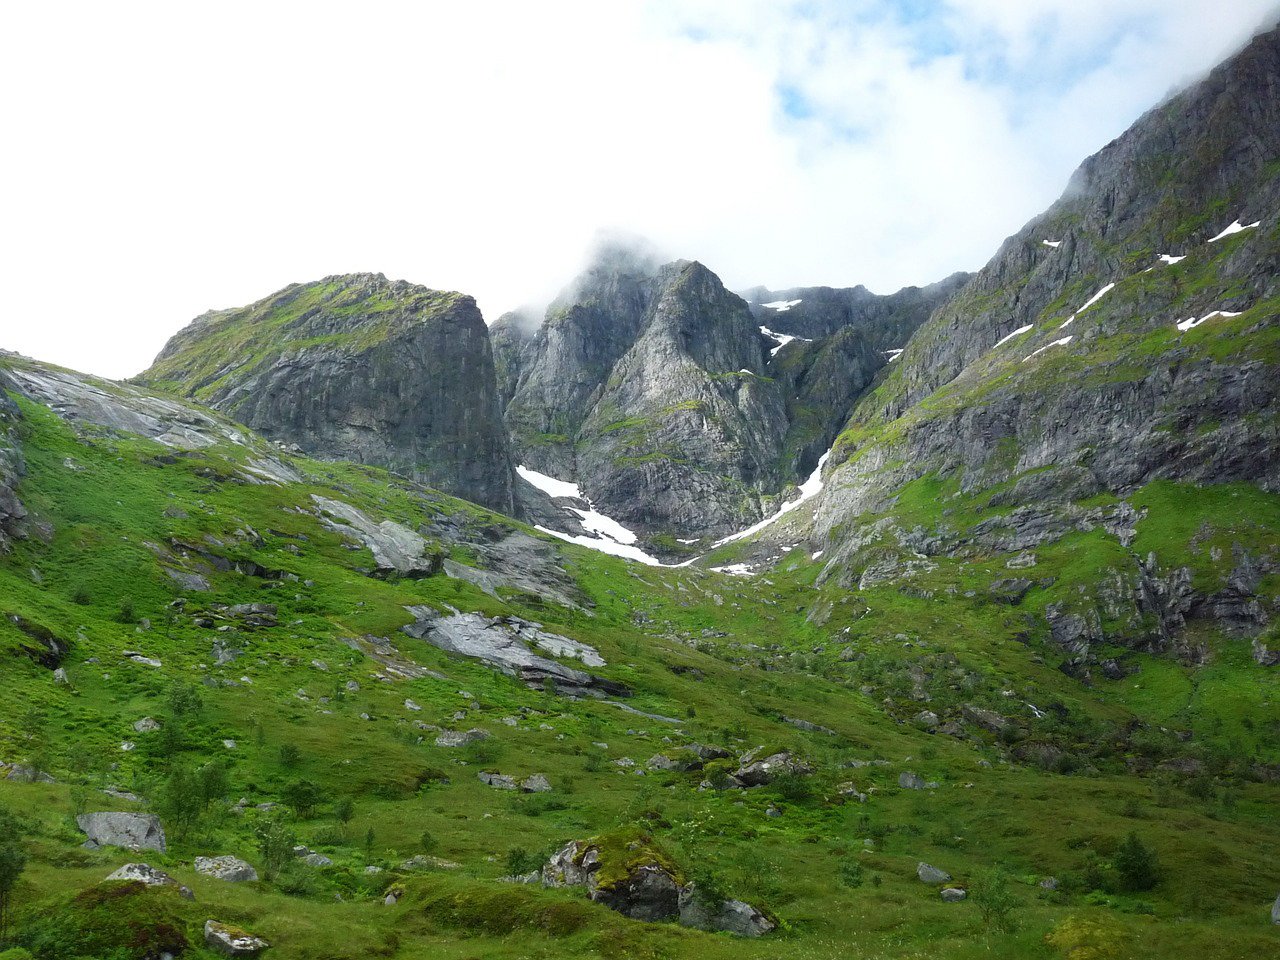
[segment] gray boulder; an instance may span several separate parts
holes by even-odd
[[[253,882],[259,879],[257,872],[249,863],[233,856],[225,855],[211,858],[197,857],[194,863],[195,869],[199,873],[229,882]]]
[[[96,812],[78,815],[76,819],[77,825],[88,836],[84,846],[91,849],[103,846],[112,846],[130,849],[148,849],[164,852],[167,848],[165,834],[159,818],[153,815],[124,812]]]
[[[1277,898],[1272,907],[1271,914],[1272,923],[1280,926],[1280,894]]]
[[[128,863],[107,876],[104,880],[111,881],[133,881],[140,882],[148,886],[155,886],[172,887],[178,891],[180,895],[187,899],[193,899],[194,895],[190,889],[166,873],[145,863]]]
[[[745,902],[731,899],[723,902],[717,910],[699,901],[694,884],[690,884],[680,890],[678,901],[679,909],[679,923],[684,926],[707,931],[722,931],[745,937],[759,937],[776,929],[776,924],[758,910]]]
[[[450,748],[463,746],[487,738],[491,735],[485,730],[474,728],[466,731],[445,730],[438,735],[435,741],[435,746]]]
[[[941,899],[945,902],[952,903],[963,901],[967,898],[967,893],[964,889],[952,887],[945,887],[940,892]]]
[[[242,929],[209,919],[204,926],[204,939],[207,947],[225,956],[236,958],[249,958],[256,957],[270,946],[269,942]]]
[[[516,790],[518,785],[515,779],[510,776],[484,771],[480,771],[477,775],[480,780],[487,785],[496,789],[511,790]]]
[[[919,862],[917,868],[917,876],[923,882],[929,884],[941,884],[949,882],[952,879],[950,874],[940,869],[923,862]]]
[[[733,778],[745,787],[753,787],[767,784],[780,775],[809,775],[813,769],[806,763],[793,757],[790,753],[784,751],[767,757],[763,759],[745,763],[732,774]]]
[[[540,773],[532,775],[524,780],[520,785],[521,791],[528,793],[533,793],[550,792],[552,788],[546,776]]]
[[[920,790],[925,789],[928,785],[926,781],[917,774],[911,771],[903,771],[898,778],[898,784],[900,788],[905,789]]]

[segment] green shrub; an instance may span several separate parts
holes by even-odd
[[[279,817],[273,817],[260,821],[255,827],[254,832],[265,878],[269,880],[274,879],[285,865],[293,859],[293,847],[297,844],[297,839],[292,829]]]
[[[1130,832],[1128,836],[1116,851],[1112,859],[1112,865],[1118,877],[1120,888],[1125,891],[1132,892],[1151,890],[1159,882],[1159,868],[1157,855],[1142,842],[1135,832]]]
[[[982,874],[974,881],[969,892],[972,900],[977,907],[985,925],[990,930],[1001,932],[1011,932],[1015,927],[1014,912],[1020,905],[1020,901],[1011,893],[1008,876],[1004,871],[997,868]]]
[[[839,882],[844,886],[851,888],[856,888],[861,886],[864,880],[864,873],[862,865],[859,861],[853,858],[845,858],[839,862],[837,874]]]

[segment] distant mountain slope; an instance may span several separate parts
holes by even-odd
[[[1280,32],[1264,34],[1202,82],[1145,115],[1129,131],[1081,165],[1061,200],[1005,243],[989,264],[920,328],[875,389],[858,402],[833,454],[826,488],[814,502],[813,543],[826,550],[824,575],[850,585],[885,579],[908,586],[940,558],[970,557],[1019,545],[1033,566],[1038,552],[1095,530],[1103,539],[1081,547],[1096,584],[1089,592],[1068,592],[1049,581],[1027,601],[1037,614],[1032,622],[1087,662],[1090,650],[1107,641],[1156,649],[1191,642],[1198,621],[1254,635],[1275,616],[1280,549],[1265,514],[1243,523],[1220,485],[1238,482],[1275,494],[1280,489]],[[1142,535],[1143,518],[1167,483],[1203,485],[1197,532]],[[1197,559],[1197,543],[1214,559]]]
[[[891,356],[880,343],[899,344],[959,282],[959,278],[881,298],[859,288],[848,291],[812,291],[814,306],[791,313],[746,304],[702,264],[678,261],[661,267],[651,255],[620,246],[605,246],[584,273],[548,308],[544,323],[534,331],[526,315],[505,315],[490,330],[500,357],[500,392],[507,397],[506,418],[517,460],[549,475],[578,482],[586,495],[619,518],[645,531],[689,538],[740,530],[771,510],[781,494],[810,473],[835,436],[856,399]]]
[[[384,466],[468,499],[510,513],[514,512],[513,477],[500,415],[492,352],[485,324],[471,296],[438,291],[372,274],[353,274],[292,286],[245,308],[207,313],[174,336],[139,381],[201,400],[274,439],[295,443],[311,454]]]
[[[957,292],[972,275],[961,272],[924,287],[907,287],[889,295],[877,295],[860,286],[849,288],[807,287],[778,290],[756,287],[740,292],[762,324],[778,332],[812,339],[828,336],[848,327],[857,328],[877,351],[890,351],[903,347],[914,331],[927,320],[933,311]]]

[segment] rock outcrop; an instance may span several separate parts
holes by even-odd
[[[543,631],[539,625],[514,617],[487,618],[475,613],[443,615],[428,607],[408,607],[417,620],[402,629],[409,635],[428,642],[449,653],[481,660],[537,689],[552,689],[567,695],[629,695],[629,689],[621,684],[565,665],[532,651],[538,648],[552,656],[572,658],[586,666],[604,666],[604,661],[592,647],[563,636]]]
[[[248,862],[230,855],[224,855],[215,857],[196,857],[194,863],[195,870],[199,873],[229,882],[253,882],[259,879],[257,871]]]
[[[13,540],[25,535],[25,523],[27,512],[18,495],[18,485],[23,473],[23,461],[19,430],[21,413],[16,403],[7,395],[6,391],[16,391],[16,387],[0,368],[0,552],[6,552]]]
[[[174,336],[139,380],[206,402],[271,439],[295,444],[313,455],[380,465],[435,487],[510,514],[514,511],[512,471],[499,407],[492,352],[484,321],[471,296],[432,290],[372,273],[328,277],[318,282],[292,285],[248,307],[207,313]]]
[[[225,956],[235,958],[255,958],[270,946],[269,942],[242,929],[210,919],[204,925],[204,940],[207,947]]]
[[[164,852],[167,848],[165,834],[159,818],[153,815],[127,812],[95,812],[82,814],[76,817],[77,826],[88,836],[84,846],[92,848],[110,846],[134,850],[149,849]]]
[[[760,911],[739,900],[706,901],[694,884],[686,882],[676,864],[643,833],[570,843],[555,853],[535,877],[548,887],[583,887],[591,899],[631,918],[646,921],[676,921],[683,925],[703,930],[724,931],[747,937],[758,937],[776,928],[776,923]]]
[[[111,881],[138,881],[148,886],[163,887],[168,887],[176,890],[184,899],[194,899],[194,894],[190,889],[165,872],[144,863],[128,863],[108,875],[104,880]]]

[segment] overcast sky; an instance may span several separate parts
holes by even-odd
[[[671,255],[702,260],[731,287],[864,284],[880,293],[981,266],[1006,237],[1055,199],[1078,162],[1124,130],[1142,111],[1213,66],[1276,15],[1275,0],[717,0],[453,2],[41,2],[9,3],[0,15],[1,253],[7,283],[0,314],[0,347],[115,378],[143,370],[168,336],[204,310],[247,304],[287,284],[341,272],[370,271],[475,295],[488,320],[525,302],[547,299],[575,273],[598,230],[644,235]]]

